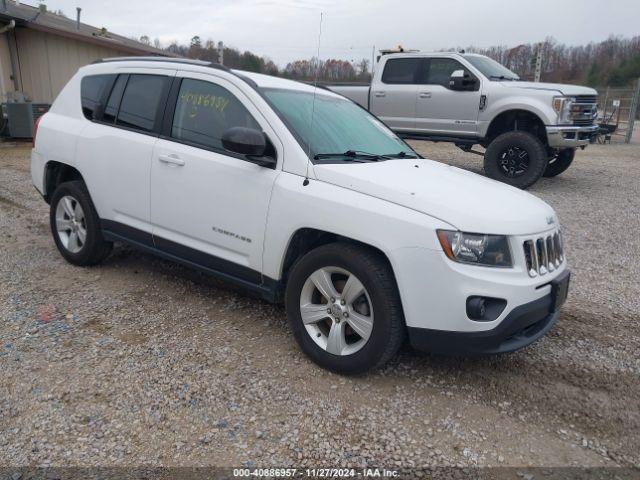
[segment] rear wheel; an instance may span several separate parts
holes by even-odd
[[[576,149],[573,148],[569,149],[564,149],[559,152],[557,156],[550,159],[547,167],[544,173],[544,177],[554,177],[562,173],[569,168],[573,161],[575,157]]]
[[[56,246],[64,258],[73,265],[84,266],[93,265],[101,262],[110,252],[113,244],[105,241],[102,235],[99,218],[84,184],[82,181],[70,181],[62,184],[57,187],[52,197],[50,207],[50,225]]]
[[[379,254],[364,248],[345,243],[336,243],[320,247],[301,258],[293,267],[288,279],[285,302],[288,316],[295,338],[304,352],[321,367],[340,373],[357,374],[381,366],[396,354],[403,341],[405,326],[395,280],[388,264]]]
[[[528,132],[518,131],[512,131],[500,135],[489,144],[486,150],[484,158],[484,171],[491,178],[525,190],[535,183],[544,173],[548,163],[547,153],[544,145],[538,138]]]

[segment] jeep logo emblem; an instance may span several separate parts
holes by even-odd
[[[553,216],[550,216],[546,218],[546,221],[548,225],[552,225],[556,222],[555,221]]]

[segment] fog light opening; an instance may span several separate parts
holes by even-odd
[[[507,301],[503,299],[477,296],[470,296],[466,302],[466,312],[469,319],[476,321],[494,321],[500,316],[506,307]]]

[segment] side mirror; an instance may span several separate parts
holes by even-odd
[[[451,74],[449,84],[449,89],[456,91],[464,91],[475,90],[477,83],[477,79],[473,78],[467,73],[461,69],[460,70],[456,70]]]
[[[276,159],[265,156],[268,148],[268,140],[265,134],[259,130],[242,127],[233,127],[224,132],[221,139],[224,149],[239,154],[246,155],[247,160],[258,165],[268,167],[274,168],[276,164]]]

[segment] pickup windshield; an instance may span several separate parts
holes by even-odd
[[[464,58],[468,61],[483,74],[487,78],[494,81],[513,80],[520,80],[519,76],[494,60],[484,56],[472,55],[464,55]]]
[[[415,152],[403,141],[372,115],[351,101],[319,91],[315,97],[315,107],[313,92],[268,88],[262,90],[272,106],[282,118],[306,151],[310,150],[310,157],[316,163],[358,163],[372,161],[382,161],[394,158],[417,158]],[[313,129],[310,128],[313,111]]]

